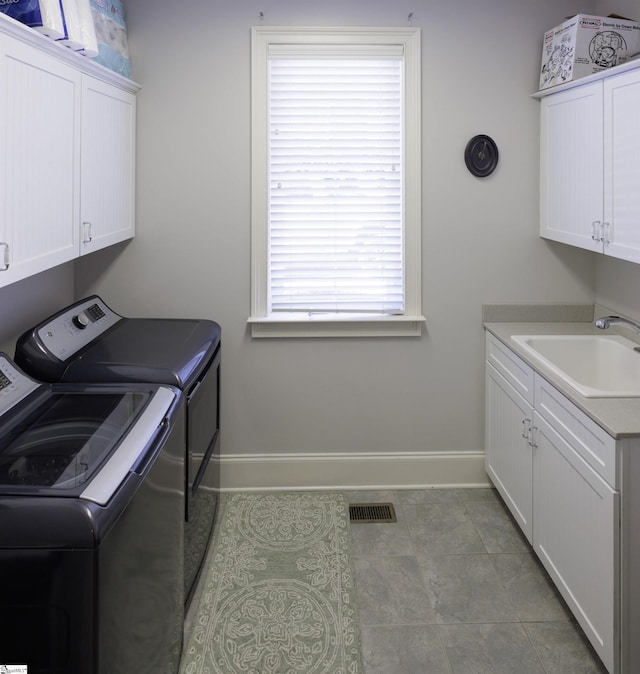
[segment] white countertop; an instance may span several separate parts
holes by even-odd
[[[592,322],[484,322],[484,328],[505,344],[537,372],[552,384],[608,433],[616,439],[640,435],[640,397],[632,398],[585,398],[541,363],[534,359],[511,338],[512,335],[529,335],[544,334],[577,335],[604,334],[601,330],[594,327]],[[629,331],[622,332],[618,329],[611,328],[609,334],[621,334],[637,341]]]

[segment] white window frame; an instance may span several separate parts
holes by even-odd
[[[251,261],[252,269],[250,326],[252,337],[341,337],[420,336],[425,319],[421,312],[421,118],[420,28],[315,28],[293,27],[253,27],[252,32],[252,171]],[[404,134],[403,140],[404,164],[404,247],[405,313],[401,315],[288,314],[268,312],[268,285],[269,133],[268,94],[270,45],[343,45],[347,54],[360,46],[375,45],[402,45],[404,56]]]

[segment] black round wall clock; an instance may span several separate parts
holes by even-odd
[[[498,149],[496,144],[492,138],[486,135],[475,135],[467,144],[464,155],[466,166],[472,174],[478,177],[487,177],[494,171],[498,163]]]

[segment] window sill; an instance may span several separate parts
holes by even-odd
[[[386,316],[380,315],[371,315],[363,316],[328,314],[279,314],[274,316],[264,317],[250,317],[247,322],[251,327],[251,335],[255,338],[320,337],[410,337],[421,336],[422,325],[427,319],[421,315]]]

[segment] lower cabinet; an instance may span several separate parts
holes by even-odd
[[[491,414],[487,416],[486,431],[486,471],[499,491],[529,542],[532,543],[532,513],[533,507],[532,456],[530,442],[534,407],[518,394],[492,366],[488,366],[486,375],[486,405]]]
[[[640,670],[640,647],[635,645],[640,624],[640,582],[635,579],[640,561],[640,476],[640,443],[638,438],[615,440],[559,391],[492,335],[487,332],[486,393],[486,471],[607,669],[613,674],[629,674]]]
[[[572,447],[541,414],[536,413],[534,417],[533,492],[534,549],[594,648],[610,672],[616,670],[615,633],[618,594],[616,569],[619,563],[619,543],[617,534],[619,525],[618,493],[590,468]]]

